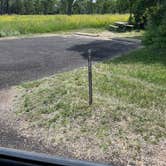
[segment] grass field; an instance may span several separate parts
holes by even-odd
[[[96,64],[93,67],[94,104],[89,107],[87,103],[88,97],[87,72],[87,68],[83,68],[60,74],[40,80],[22,84],[19,88],[22,95],[17,102],[17,107],[20,113],[19,115],[25,117],[32,129],[31,135],[36,131],[38,136],[43,134],[44,139],[51,142],[52,145],[60,145],[63,147],[67,147],[76,158],[107,162],[110,163],[120,163],[126,165],[131,162],[135,165],[158,165],[164,155],[163,151],[164,147],[163,143],[166,137],[166,58],[165,51],[158,50],[140,49],[122,57]],[[45,128],[39,135],[40,128]]]
[[[89,28],[104,28],[113,23],[117,21],[127,21],[128,19],[128,14],[122,15],[116,14],[114,15],[74,15],[70,16],[64,15],[30,15],[26,16],[14,15],[10,16],[6,15],[4,16],[0,16],[0,35],[1,37],[8,36],[12,36],[24,34],[45,33],[51,33],[59,31],[64,31],[76,29]]]

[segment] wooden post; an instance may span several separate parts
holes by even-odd
[[[89,89],[89,105],[92,105],[93,101],[93,96],[92,81],[92,51],[90,48],[88,51],[88,75]]]

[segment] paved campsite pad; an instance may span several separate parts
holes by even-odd
[[[51,37],[47,37],[27,38],[7,40],[1,40],[0,43],[0,89],[5,88],[12,85],[16,85],[24,81],[37,79],[42,77],[51,75],[57,72],[67,71],[87,64],[87,51],[89,48],[93,49],[93,60],[98,61],[115,56],[115,55],[122,54],[130,50],[137,48],[139,44],[135,42],[120,40],[102,40],[100,38],[92,37],[68,36],[55,36]]]

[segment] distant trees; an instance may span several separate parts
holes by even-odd
[[[58,0],[0,0],[0,14],[54,14],[56,13],[55,6],[56,5]]]
[[[72,14],[72,9],[75,1],[73,0],[66,0],[67,2],[67,14],[70,15]]]
[[[129,0],[0,0],[0,14],[69,14],[67,15],[76,14],[93,14],[100,13],[98,14],[113,13],[128,13],[129,11]]]

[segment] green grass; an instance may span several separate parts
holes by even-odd
[[[30,15],[26,16],[14,15],[10,16],[6,15],[4,16],[0,16],[0,35],[1,37],[8,36],[13,36],[23,34],[47,33],[51,33],[59,31],[66,31],[75,29],[92,28],[104,28],[113,23],[117,21],[127,21],[128,19],[128,14],[122,15],[116,14],[114,15],[74,15],[70,16],[64,15]]]
[[[158,50],[140,49],[125,56],[93,65],[94,102],[92,106],[88,106],[88,101],[87,68],[83,68],[49,77],[41,80],[25,83],[19,86],[22,95],[18,102],[18,108],[20,113],[27,117],[27,120],[38,128],[53,129],[50,138],[53,144],[62,144],[74,151],[76,156],[81,155],[88,159],[93,156],[97,161],[104,156],[104,162],[108,156],[110,161],[113,162],[112,158],[117,161],[125,162],[124,158],[128,158],[136,162],[142,153],[146,158],[146,152],[155,145],[159,145],[161,141],[165,139],[166,135],[166,55],[165,50]]]

